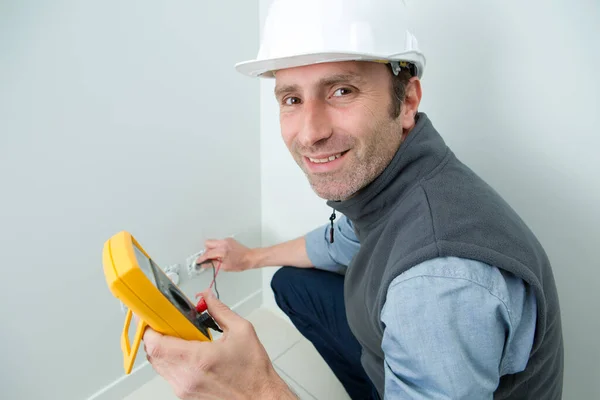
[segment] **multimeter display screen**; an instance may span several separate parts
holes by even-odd
[[[136,245],[133,246],[137,261],[140,268],[151,282],[156,286],[156,280],[153,268],[150,260],[145,255]]]

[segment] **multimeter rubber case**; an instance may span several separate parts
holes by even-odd
[[[121,337],[121,346],[124,358],[124,367],[127,375],[131,372],[145,329],[148,326],[162,334],[181,338],[187,340],[212,341],[212,336],[208,327],[218,327],[208,312],[198,313],[194,305],[154,262],[130,233],[123,231],[116,234],[105,242],[103,250],[103,269],[108,286],[113,295],[128,308]],[[133,343],[129,342],[129,328],[134,314],[139,320]]]

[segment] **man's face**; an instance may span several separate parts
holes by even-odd
[[[339,62],[313,65],[282,70],[276,72],[276,97],[280,107],[280,121],[283,139],[295,160],[307,176],[312,188],[320,197],[330,200],[343,200],[349,198],[376,178],[386,168],[400,145],[402,132],[402,117],[393,120],[390,114],[392,80],[388,65],[369,62]]]

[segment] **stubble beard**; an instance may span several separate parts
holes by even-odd
[[[295,151],[294,157],[306,176],[311,187],[318,196],[326,200],[339,201],[346,200],[354,196],[377,178],[382,173],[392,160],[400,144],[402,132],[398,132],[392,124],[384,126],[378,126],[371,140],[367,142],[362,142],[362,146],[353,147],[345,156],[344,165],[340,170],[328,173],[311,173],[307,171],[301,152]],[[356,142],[355,138],[343,138],[347,142]]]

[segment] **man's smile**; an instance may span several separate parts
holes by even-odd
[[[304,163],[307,169],[311,172],[330,172],[340,167],[345,157],[349,150],[338,153],[321,154],[308,156],[303,156]]]

